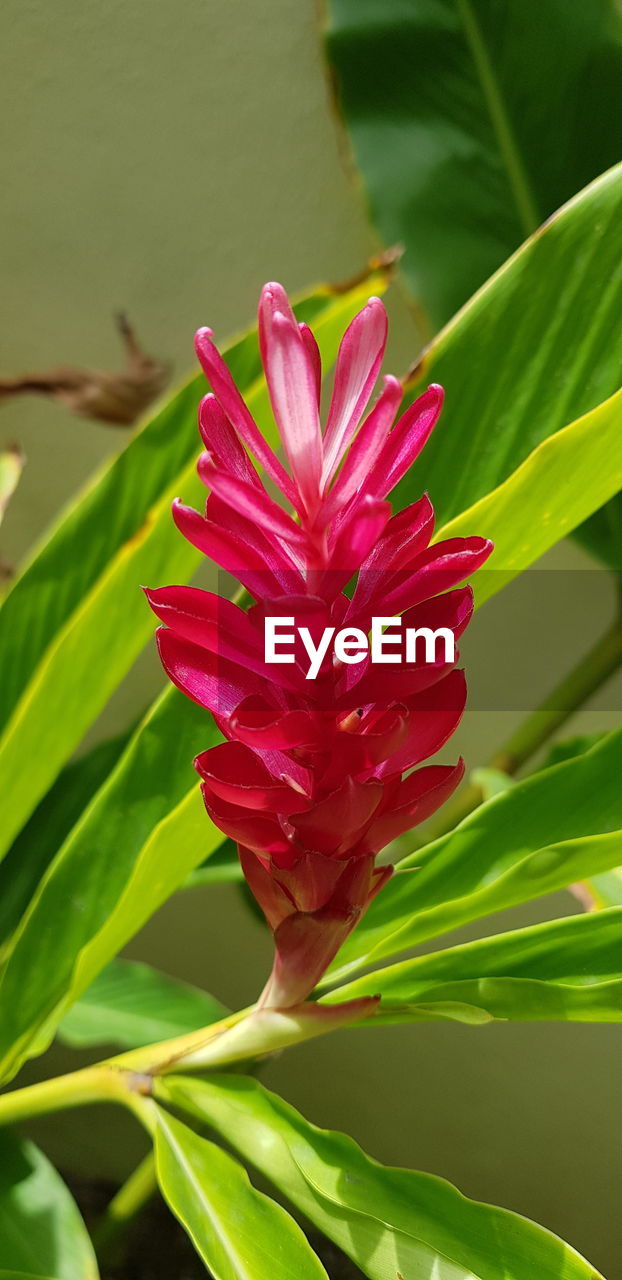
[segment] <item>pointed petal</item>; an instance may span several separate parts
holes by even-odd
[[[313,333],[308,325],[301,323],[298,327],[304,345],[314,374],[316,393],[316,397],[319,409],[320,405],[322,374],[321,354],[317,342]]]
[[[309,798],[299,790],[274,776],[259,757],[249,748],[239,742],[229,741],[209,749],[197,756],[194,762],[195,767],[211,792],[228,803],[255,810],[288,815],[300,812],[308,808]]]
[[[279,432],[295,483],[307,512],[315,514],[319,500],[322,453],[322,442],[317,400],[316,377],[304,342],[296,325],[278,310],[271,314],[265,340],[266,351],[265,368],[271,403]]]
[[[388,325],[386,311],[379,298],[371,298],[364,308],[353,320],[344,334],[338,355],[334,387],[324,440],[323,484],[330,480],[361,420],[377,379],[385,349]]]
[[[376,404],[363,423],[348,452],[342,469],[335,481],[329,496],[324,517],[327,523],[339,512],[364,485],[368,478],[392,425],[403,394],[402,385],[398,379],[389,375],[384,380],[383,390]]]
[[[444,395],[443,388],[433,383],[401,416],[391,432],[369,478],[368,491],[382,497],[388,495],[410,467],[425,445],[440,416]]]
[[[221,406],[213,394],[209,394],[202,398],[199,408],[199,428],[202,439],[209,453],[213,455],[223,469],[250,484],[257,485],[261,483],[259,477],[248,456],[239,438]]]
[[[308,812],[296,815],[292,819],[292,824],[301,847],[330,856],[334,855],[353,846],[360,833],[370,821],[382,798],[382,784],[373,781],[361,783],[347,776],[340,787],[324,799],[315,804]]]
[[[200,362],[216,396],[229,420],[254,455],[290,502],[295,506],[296,494],[295,487],[284,468],[261,434],[240,393],[226,364],[213,341],[213,333],[208,327],[200,328],[195,337],[195,348]]]
[[[414,772],[401,785],[392,809],[380,815],[370,827],[361,843],[361,851],[377,854],[394,839],[430,817],[449,797],[460,783],[464,773],[464,761],[460,760],[455,766],[427,766]]]
[[[413,697],[410,703],[410,720],[408,737],[405,743],[376,769],[375,776],[384,779],[403,773],[429,758],[442,748],[455,731],[463,715],[467,694],[466,680],[463,670],[454,670],[430,688]]]
[[[162,664],[172,683],[195,702],[221,717],[228,717],[245,697],[262,692],[265,682],[246,668],[233,663],[181,638],[162,626],[156,633],[156,639]]]
[[[264,532],[276,535],[300,551],[306,547],[306,537],[290,516],[269,496],[261,483],[255,485],[216,466],[210,453],[202,453],[199,458],[197,469],[203,482],[225,502],[236,510],[243,512],[246,518],[256,522]]]

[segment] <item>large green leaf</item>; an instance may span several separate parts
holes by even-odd
[[[16,1273],[28,1280],[97,1280],[98,1269],[91,1243],[78,1209],[63,1181],[43,1154],[30,1142],[20,1140],[9,1130],[3,1128],[0,1132],[0,1277]]]
[[[469,1200],[447,1182],[427,1174],[380,1166],[347,1137],[313,1127],[291,1107],[250,1078],[218,1076],[204,1081],[169,1077],[156,1083],[157,1095],[215,1130],[246,1160],[252,1163],[294,1206],[348,1254],[371,1280],[433,1280],[556,1280],[599,1280],[598,1273],[566,1244],[542,1228],[510,1212]]]
[[[0,1002],[4,1011],[0,1026],[0,1075],[16,1070],[28,1050],[38,1052],[48,1043],[63,1012],[163,902],[183,883],[187,875],[221,843],[222,836],[206,817],[191,761],[196,751],[214,744],[220,737],[210,716],[174,690],[161,698],[133,738],[108,779],[63,844],[30,905],[15,938],[0,983]]]
[[[619,864],[622,853],[622,789],[619,782],[622,765],[622,730],[608,735],[589,752],[518,782],[513,788],[482,805],[451,832],[401,861],[399,868],[345,944],[334,963],[332,978],[404,949],[495,911],[538,897]]]
[[[268,1197],[253,1188],[245,1171],[235,1159],[170,1115],[159,1110],[155,1134],[156,1161],[158,1177],[163,1194],[190,1237],[198,1253],[216,1280],[316,1280],[327,1279],[325,1270],[307,1242],[301,1230],[287,1212]]]
[[[481,604],[542,555],[547,549],[573,530],[589,515],[620,490],[622,483],[622,391],[618,393],[591,412],[548,438],[500,485],[438,531],[438,538],[464,536],[476,531],[490,537],[495,545],[485,569],[476,575],[473,584],[477,603]]]
[[[223,1005],[206,992],[192,985],[176,980],[146,964],[118,959],[111,962],[97,977],[81,998],[71,1008],[60,1024],[58,1035],[64,1043],[77,1048],[112,1043],[128,1049],[151,1044],[199,1029],[223,1017],[227,1011]]]
[[[546,0],[508,0],[501,6],[494,0],[325,0],[328,16],[327,49],[336,77],[337,91],[374,220],[385,243],[404,245],[403,267],[408,283],[435,327],[444,322],[536,227],[575,192],[620,158],[622,97],[622,18],[616,0]]]
[[[108,776],[129,740],[129,733],[125,733],[100,743],[63,769],[50,790],[37,807],[0,864],[0,939],[4,944],[18,924],[44,873],[68,834],[79,819],[95,793]]]
[[[620,387],[622,368],[619,339],[622,313],[622,263],[616,229],[622,216],[622,168],[621,164],[588,187],[558,213],[508,261],[431,343],[414,369],[409,386],[413,394],[431,380],[446,387],[446,406],[440,423],[421,456],[395,492],[399,507],[427,488],[442,524],[459,514],[505,481],[542,441],[607,400]],[[618,464],[622,445],[618,440],[612,463]]]
[[[161,415],[128,448],[144,451],[113,475],[108,471],[96,489],[97,520],[93,520],[89,496],[68,519],[20,581],[27,584],[21,592],[16,583],[0,615],[0,628],[5,636],[6,658],[2,656],[2,634],[0,640],[3,682],[14,702],[0,745],[0,767],[10,804],[5,806],[0,843],[1,855],[153,632],[153,622],[138,585],[189,580],[202,558],[178,533],[170,516],[170,500],[180,492],[189,503],[200,503],[203,490],[195,469],[197,439],[187,440],[189,399],[196,412],[197,385],[166,408],[167,433],[163,433]],[[384,289],[384,277],[374,276],[353,289],[335,295],[324,289],[313,297],[305,310],[314,312],[314,329],[327,366],[334,360],[342,330],[370,292]],[[264,379],[257,377],[256,360],[248,374],[249,337],[229,350],[229,359],[265,436],[275,438]],[[159,486],[154,484],[148,509],[128,528],[108,541],[108,505],[101,502],[104,489],[113,508],[131,508],[151,454],[156,454]],[[90,558],[91,537],[98,571],[77,588],[70,567],[73,559]],[[58,577],[64,580],[58,592],[62,602],[48,609],[47,593],[39,579],[50,576],[54,593]],[[177,433],[185,439],[185,462],[177,466]],[[36,606],[38,621],[34,621],[31,591],[37,582]],[[169,461],[167,439],[174,440],[173,461]],[[103,538],[107,548],[103,564],[100,546]],[[71,529],[71,554],[67,545],[68,525]],[[46,641],[35,639],[44,629]]]
[[[374,993],[383,996],[377,1016],[381,1021],[421,1020],[442,1016],[469,1020],[473,1009],[492,1018],[516,1020],[560,1020],[622,1022],[622,908],[561,919],[491,937],[408,960],[374,972],[330,994],[329,1002],[347,1000]]]

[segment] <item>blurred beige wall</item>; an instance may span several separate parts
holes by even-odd
[[[0,46],[0,75],[3,187],[0,209],[3,296],[0,372],[8,374],[65,361],[110,368],[121,359],[111,313],[125,307],[150,351],[173,360],[179,377],[191,366],[193,330],[207,322],[222,336],[249,321],[262,281],[278,277],[290,289],[355,273],[374,247],[357,191],[344,174],[326,96],[313,0],[183,0],[81,0],[4,0]],[[344,1033],[292,1053],[270,1068],[267,1077],[314,1120],[347,1129],[380,1158],[455,1178],[463,1191],[521,1210],[559,1230],[616,1280],[620,1252],[611,1225],[617,1216],[621,1162],[614,1112],[619,1120],[620,1036],[614,1028],[495,1026],[491,1028],[420,1027]],[[459,734],[469,764],[478,763],[519,718],[516,669],[532,700],[542,696],[606,621],[612,607],[609,583],[576,548],[564,546],[546,560],[553,573],[533,573],[480,613],[465,650],[476,705]],[[203,983],[231,1004],[253,998],[269,964],[268,940],[231,888],[177,897],[153,920],[128,950],[183,977]],[[28,467],[0,538],[2,556],[18,559],[93,468],[124,442],[121,433],[74,418],[58,406],[32,398],[0,409],[0,444],[17,439],[28,453]],[[119,1174],[127,1168],[133,1141],[121,1120],[97,1114],[85,1132],[79,1117],[49,1120],[36,1127],[48,1150],[66,1161]],[[115,699],[103,725],[113,728],[139,707],[161,679],[149,655]],[[417,353],[417,336],[398,290],[390,298],[393,334],[389,365],[400,371]],[[606,728],[619,721],[620,681],[573,721],[572,731]],[[560,646],[560,659],[541,658],[530,643],[534,618]],[[569,895],[510,917],[516,923],[575,909]],[[55,1049],[50,1068],[68,1060]],[[26,1070],[30,1079],[43,1069],[37,1062]]]

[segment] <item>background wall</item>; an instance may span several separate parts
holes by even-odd
[[[5,0],[0,55],[0,112],[4,183],[0,210],[3,296],[0,371],[7,374],[64,362],[112,368],[121,358],[111,313],[126,307],[148,349],[174,361],[179,378],[191,367],[193,330],[209,322],[220,336],[249,321],[261,282],[277,277],[293,291],[317,279],[339,279],[359,270],[375,246],[355,187],[343,171],[326,93],[313,0],[184,0],[81,1]],[[543,1221],[569,1239],[614,1279],[622,1274],[614,1231],[622,1160],[614,1117],[619,1117],[620,1035],[613,1027],[495,1025],[489,1028],[415,1027],[341,1033],[292,1052],[268,1068],[264,1076],[315,1121],[348,1130],[379,1158],[447,1175],[470,1195],[494,1200]],[[465,648],[473,699],[457,744],[476,765],[606,624],[612,605],[608,580],[574,547],[564,545],[479,614]],[[179,896],[167,905],[127,950],[181,977],[202,983],[231,1005],[253,999],[270,963],[268,938],[231,887]],[[0,444],[18,439],[28,454],[28,466],[0,538],[2,556],[17,561],[92,469],[125,441],[121,433],[72,417],[59,406],[31,398],[0,410]],[[119,1115],[97,1112],[91,1125],[51,1118],[32,1128],[48,1151],[67,1165],[122,1175],[133,1161],[141,1139]],[[161,682],[151,653],[124,684],[98,729],[102,733],[127,721]],[[398,289],[389,298],[393,332],[388,368],[403,369],[417,352],[417,334]],[[569,728],[576,733],[618,724],[622,686],[603,691]],[[564,895],[501,921],[504,927],[575,909],[574,899]],[[78,1059],[54,1048],[46,1072]],[[25,1081],[43,1073],[37,1061],[24,1072]],[[532,643],[536,619],[543,646]]]

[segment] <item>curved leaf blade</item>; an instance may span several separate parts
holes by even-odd
[[[190,1237],[198,1253],[216,1280],[291,1280],[292,1275],[304,1280],[327,1280],[325,1270],[307,1242],[301,1230],[287,1212],[268,1197],[253,1188],[244,1169],[217,1145],[199,1136],[177,1119],[159,1110],[155,1133],[155,1147],[158,1178],[164,1197]]]
[[[21,1140],[9,1130],[3,1128],[0,1132],[0,1275],[17,1273],[32,1280],[42,1280],[46,1276],[58,1280],[97,1280],[99,1274],[93,1249],[78,1209],[65,1184],[45,1156],[30,1142]]]
[[[124,1049],[138,1048],[196,1030],[224,1017],[227,1011],[223,1005],[205,991],[190,984],[174,979],[144,963],[117,959],[100,972],[90,986],[64,1017],[58,1031],[59,1040],[72,1047],[77,1048],[114,1044]]]
[[[545,551],[572,531],[622,488],[622,390],[583,417],[544,440],[504,482],[438,531],[438,538],[466,536],[476,530],[493,540],[494,550],[485,568],[476,575],[473,584],[477,604],[483,603],[541,556]]]
[[[483,0],[328,0],[327,52],[336,77],[338,97],[367,194],[371,216],[386,244],[404,244],[403,271],[414,294],[435,325],[443,323],[540,222],[584,185],[619,159],[622,98],[622,18],[614,0],[595,0],[587,7],[578,0],[555,0],[542,7],[532,0],[500,7]]]
[[[451,832],[405,858],[341,950],[334,964],[331,982],[377,959],[385,957],[494,911],[536,898],[618,864],[622,850],[622,793],[619,782],[622,759],[622,730],[606,735],[591,751],[516,783],[513,788],[483,804]]]
[[[460,1018],[460,1009],[452,1013],[453,1005],[479,1010],[490,1018],[522,1021],[563,1020],[598,1022],[622,1022],[622,908],[599,913],[575,916],[513,931],[408,960],[374,972],[335,991],[325,998],[329,1004],[373,993],[383,997],[374,1021],[417,1021],[441,1015]]]
[[[369,1158],[349,1137],[314,1127],[286,1103],[250,1078],[220,1076],[205,1080],[170,1077],[157,1082],[156,1094],[199,1122],[208,1124],[276,1186],[301,1213],[345,1251],[371,1280],[385,1280],[388,1275],[439,1280],[528,1280],[602,1280],[598,1273],[567,1244],[535,1224],[508,1211],[469,1200],[448,1183],[430,1175],[402,1169],[386,1168]]]

